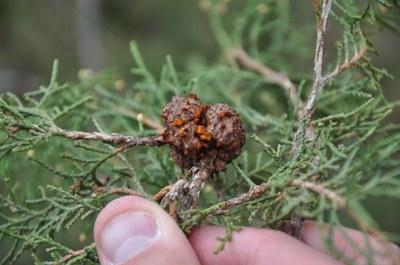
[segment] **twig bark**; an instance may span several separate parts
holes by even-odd
[[[255,199],[260,196],[267,191],[268,187],[267,183],[262,183],[264,184],[257,185],[250,188],[248,192],[242,194],[234,198],[225,201],[218,204],[219,207],[217,208],[212,212],[210,214],[218,215],[223,213],[227,210],[236,206],[250,201]]]
[[[95,248],[95,243],[92,243],[84,248],[77,250],[69,252],[69,253],[61,258],[56,264],[64,264],[73,258],[81,255],[84,254],[90,250]]]
[[[180,211],[181,212],[198,207],[199,201],[200,193],[205,183],[209,178],[211,173],[206,167],[202,167],[198,168],[196,167],[191,168],[192,180],[189,182],[186,178],[180,179],[172,185],[165,187],[167,191],[163,196],[162,200],[162,204],[170,204],[173,202],[179,202],[177,210],[179,215]]]
[[[187,198],[189,205],[187,205],[187,209],[198,205],[200,193],[205,183],[210,176],[211,175],[209,171],[206,167],[202,167],[202,168],[192,168],[193,176],[192,180],[189,186],[188,199]]]
[[[185,192],[186,194],[185,190],[187,189],[188,182],[187,179],[179,179],[173,184],[168,186],[170,187],[167,193],[165,194],[164,194],[163,198],[159,198],[161,199],[161,204],[165,205],[170,203],[170,202],[178,200],[182,197]]]
[[[141,145],[148,146],[159,146],[164,144],[164,143],[160,135],[148,137],[139,137],[127,136],[116,134],[107,134],[96,132],[69,131],[58,128],[56,128],[52,130],[55,135],[64,137],[69,139],[76,140],[93,140],[116,145],[124,145],[125,148],[129,148],[129,147]]]

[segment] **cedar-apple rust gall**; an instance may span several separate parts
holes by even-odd
[[[220,172],[226,169],[226,165],[240,154],[241,149],[245,142],[245,131],[239,116],[230,106],[220,103],[210,105],[202,104],[196,95],[191,94],[187,97],[182,97],[176,96],[164,107],[162,115],[164,123],[163,141],[171,147],[172,157],[180,167],[187,169],[195,167],[206,168],[212,173]]]

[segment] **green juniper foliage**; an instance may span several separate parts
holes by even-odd
[[[175,95],[184,96],[194,91],[204,103],[226,102],[238,112],[246,127],[247,143],[242,153],[224,172],[209,178],[201,193],[200,206],[178,213],[180,226],[188,232],[194,226],[206,223],[227,226],[227,232],[217,252],[229,241],[231,233],[243,226],[277,228],[294,216],[330,223],[340,229],[343,219],[351,219],[358,230],[400,242],[398,235],[385,233],[364,207],[361,201],[372,195],[400,198],[400,126],[384,120],[398,108],[399,102],[388,102],[383,95],[382,79],[392,77],[385,70],[374,66],[371,56],[377,52],[369,38],[379,33],[381,26],[399,31],[400,14],[398,1],[371,0],[358,4],[351,0],[333,0],[324,45],[336,45],[336,54],[329,52],[320,58],[324,63],[318,71],[318,54],[313,62],[313,55],[319,44],[313,44],[317,31],[325,39],[324,24],[328,1],[301,1],[309,6],[309,15],[299,18],[293,13],[295,1],[253,0],[244,1],[200,0],[200,6],[207,14],[222,54],[212,65],[194,61],[182,72],[176,70],[169,55],[158,78],[149,71],[135,41],[129,45],[134,65],[131,71],[135,81],[127,86],[115,73],[107,71],[95,73],[82,69],[79,83],[62,83],[56,76],[62,69],[55,60],[49,85],[20,96],[5,92],[0,99],[0,264],[13,264],[26,254],[30,254],[36,264],[98,264],[93,244],[84,238],[90,232],[96,215],[111,199],[124,194],[138,194],[150,198],[162,188],[175,183],[182,172],[172,160],[167,146],[126,146],[130,139],[158,135],[161,109]],[[84,246],[78,250],[61,237],[67,232],[83,238]],[[127,142],[101,141],[106,135],[128,137]],[[78,132],[88,132],[93,138],[71,136]],[[300,69],[295,65],[300,60],[311,66]],[[329,33],[330,29],[341,33],[334,39]],[[309,20],[306,24],[295,24],[296,19]],[[317,93],[312,100],[313,91]]]

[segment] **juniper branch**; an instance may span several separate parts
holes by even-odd
[[[246,203],[256,199],[261,196],[268,191],[269,183],[263,183],[258,185],[253,186],[246,192],[241,194],[236,197],[227,200],[219,203],[215,207],[211,207],[207,212],[208,216],[224,214],[227,211],[232,208]],[[326,188],[321,184],[310,182],[294,179],[289,186],[297,187],[304,189],[308,189],[328,198],[335,205],[339,208],[343,208],[347,206],[344,198],[335,192]]]
[[[306,130],[306,134],[310,138],[314,138],[313,130],[310,126],[311,121],[311,117],[315,109],[316,100],[324,85],[323,81],[324,79],[322,74],[323,70],[324,59],[325,45],[325,37],[328,20],[331,10],[332,4],[332,0],[324,0],[322,4],[320,17],[318,18],[317,27],[317,34],[315,47],[314,66],[314,79],[310,94],[305,105],[301,115],[302,116],[301,120],[304,124],[305,128],[300,125],[297,131],[294,136],[293,144],[292,149],[292,153],[296,154],[301,144],[301,134],[304,129]]]
[[[105,143],[116,145],[124,145],[124,148],[141,145],[146,146],[159,146],[164,144],[162,136],[158,135],[149,137],[138,137],[128,136],[112,133],[114,134],[108,134],[97,132],[93,132],[73,131],[62,129],[53,124],[48,128],[44,129],[37,125],[28,125],[21,123],[15,123],[10,126],[8,130],[11,133],[16,133],[17,131],[24,130],[40,134],[47,133],[51,135],[64,137],[68,139],[77,140],[88,140],[99,141]]]
[[[314,112],[317,99],[324,86],[330,81],[351,67],[355,65],[358,61],[364,57],[368,49],[363,47],[360,51],[356,51],[352,58],[350,60],[346,59],[343,63],[338,66],[331,72],[325,75],[323,75],[325,45],[325,38],[329,15],[330,15],[333,0],[324,0],[322,6],[320,15],[317,26],[317,33],[314,63],[314,79],[310,94],[304,107],[301,114],[301,120],[304,125],[299,127],[294,136],[292,150],[293,155],[297,153],[301,144],[302,139],[301,134],[305,129],[305,137],[312,140],[315,136],[314,130],[311,123],[311,118]]]

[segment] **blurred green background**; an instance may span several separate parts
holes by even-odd
[[[114,0],[102,1],[94,0],[72,1],[41,0],[29,1],[19,0],[7,1],[1,0],[0,8],[0,91],[16,91],[20,92],[33,89],[48,82],[51,65],[54,58],[59,58],[61,67],[61,80],[73,81],[77,79],[77,73],[82,68],[91,68],[96,70],[105,68],[116,67],[122,72],[127,72],[132,65],[132,60],[129,53],[129,41],[136,40],[150,69],[157,73],[160,69],[166,55],[170,54],[179,69],[183,68],[186,62],[194,58],[208,59],[213,58],[217,51],[217,47],[208,24],[206,14],[199,9],[196,1],[171,0],[167,1],[157,0],[138,0],[130,1]]]
[[[70,82],[78,81],[78,74],[81,69],[113,69],[127,79],[132,62],[129,51],[129,42],[135,39],[149,68],[156,76],[159,72],[167,54],[171,55],[178,71],[183,71],[193,60],[216,64],[220,52],[207,19],[207,14],[201,10],[201,1],[189,0],[133,0],[129,1],[119,0],[78,0],[74,1],[44,0],[27,1],[23,0],[0,0],[0,92],[11,91],[17,93],[32,90],[48,83],[53,59],[58,58],[60,62],[60,80]],[[383,28],[372,40],[380,53],[374,59],[376,64],[386,68],[395,78],[384,80],[385,93],[390,100],[400,99],[400,34]],[[400,212],[399,201],[385,200],[378,198],[371,198],[366,201],[373,214],[385,230],[400,233]],[[293,19],[298,23],[314,23],[308,1],[296,1],[293,5]],[[311,72],[310,61],[300,62],[300,66],[307,67]],[[400,115],[397,111],[389,119],[400,121]],[[79,235],[79,241],[84,243],[89,235]],[[313,36],[310,35],[310,54],[312,55]],[[70,234],[80,234],[75,231]]]

